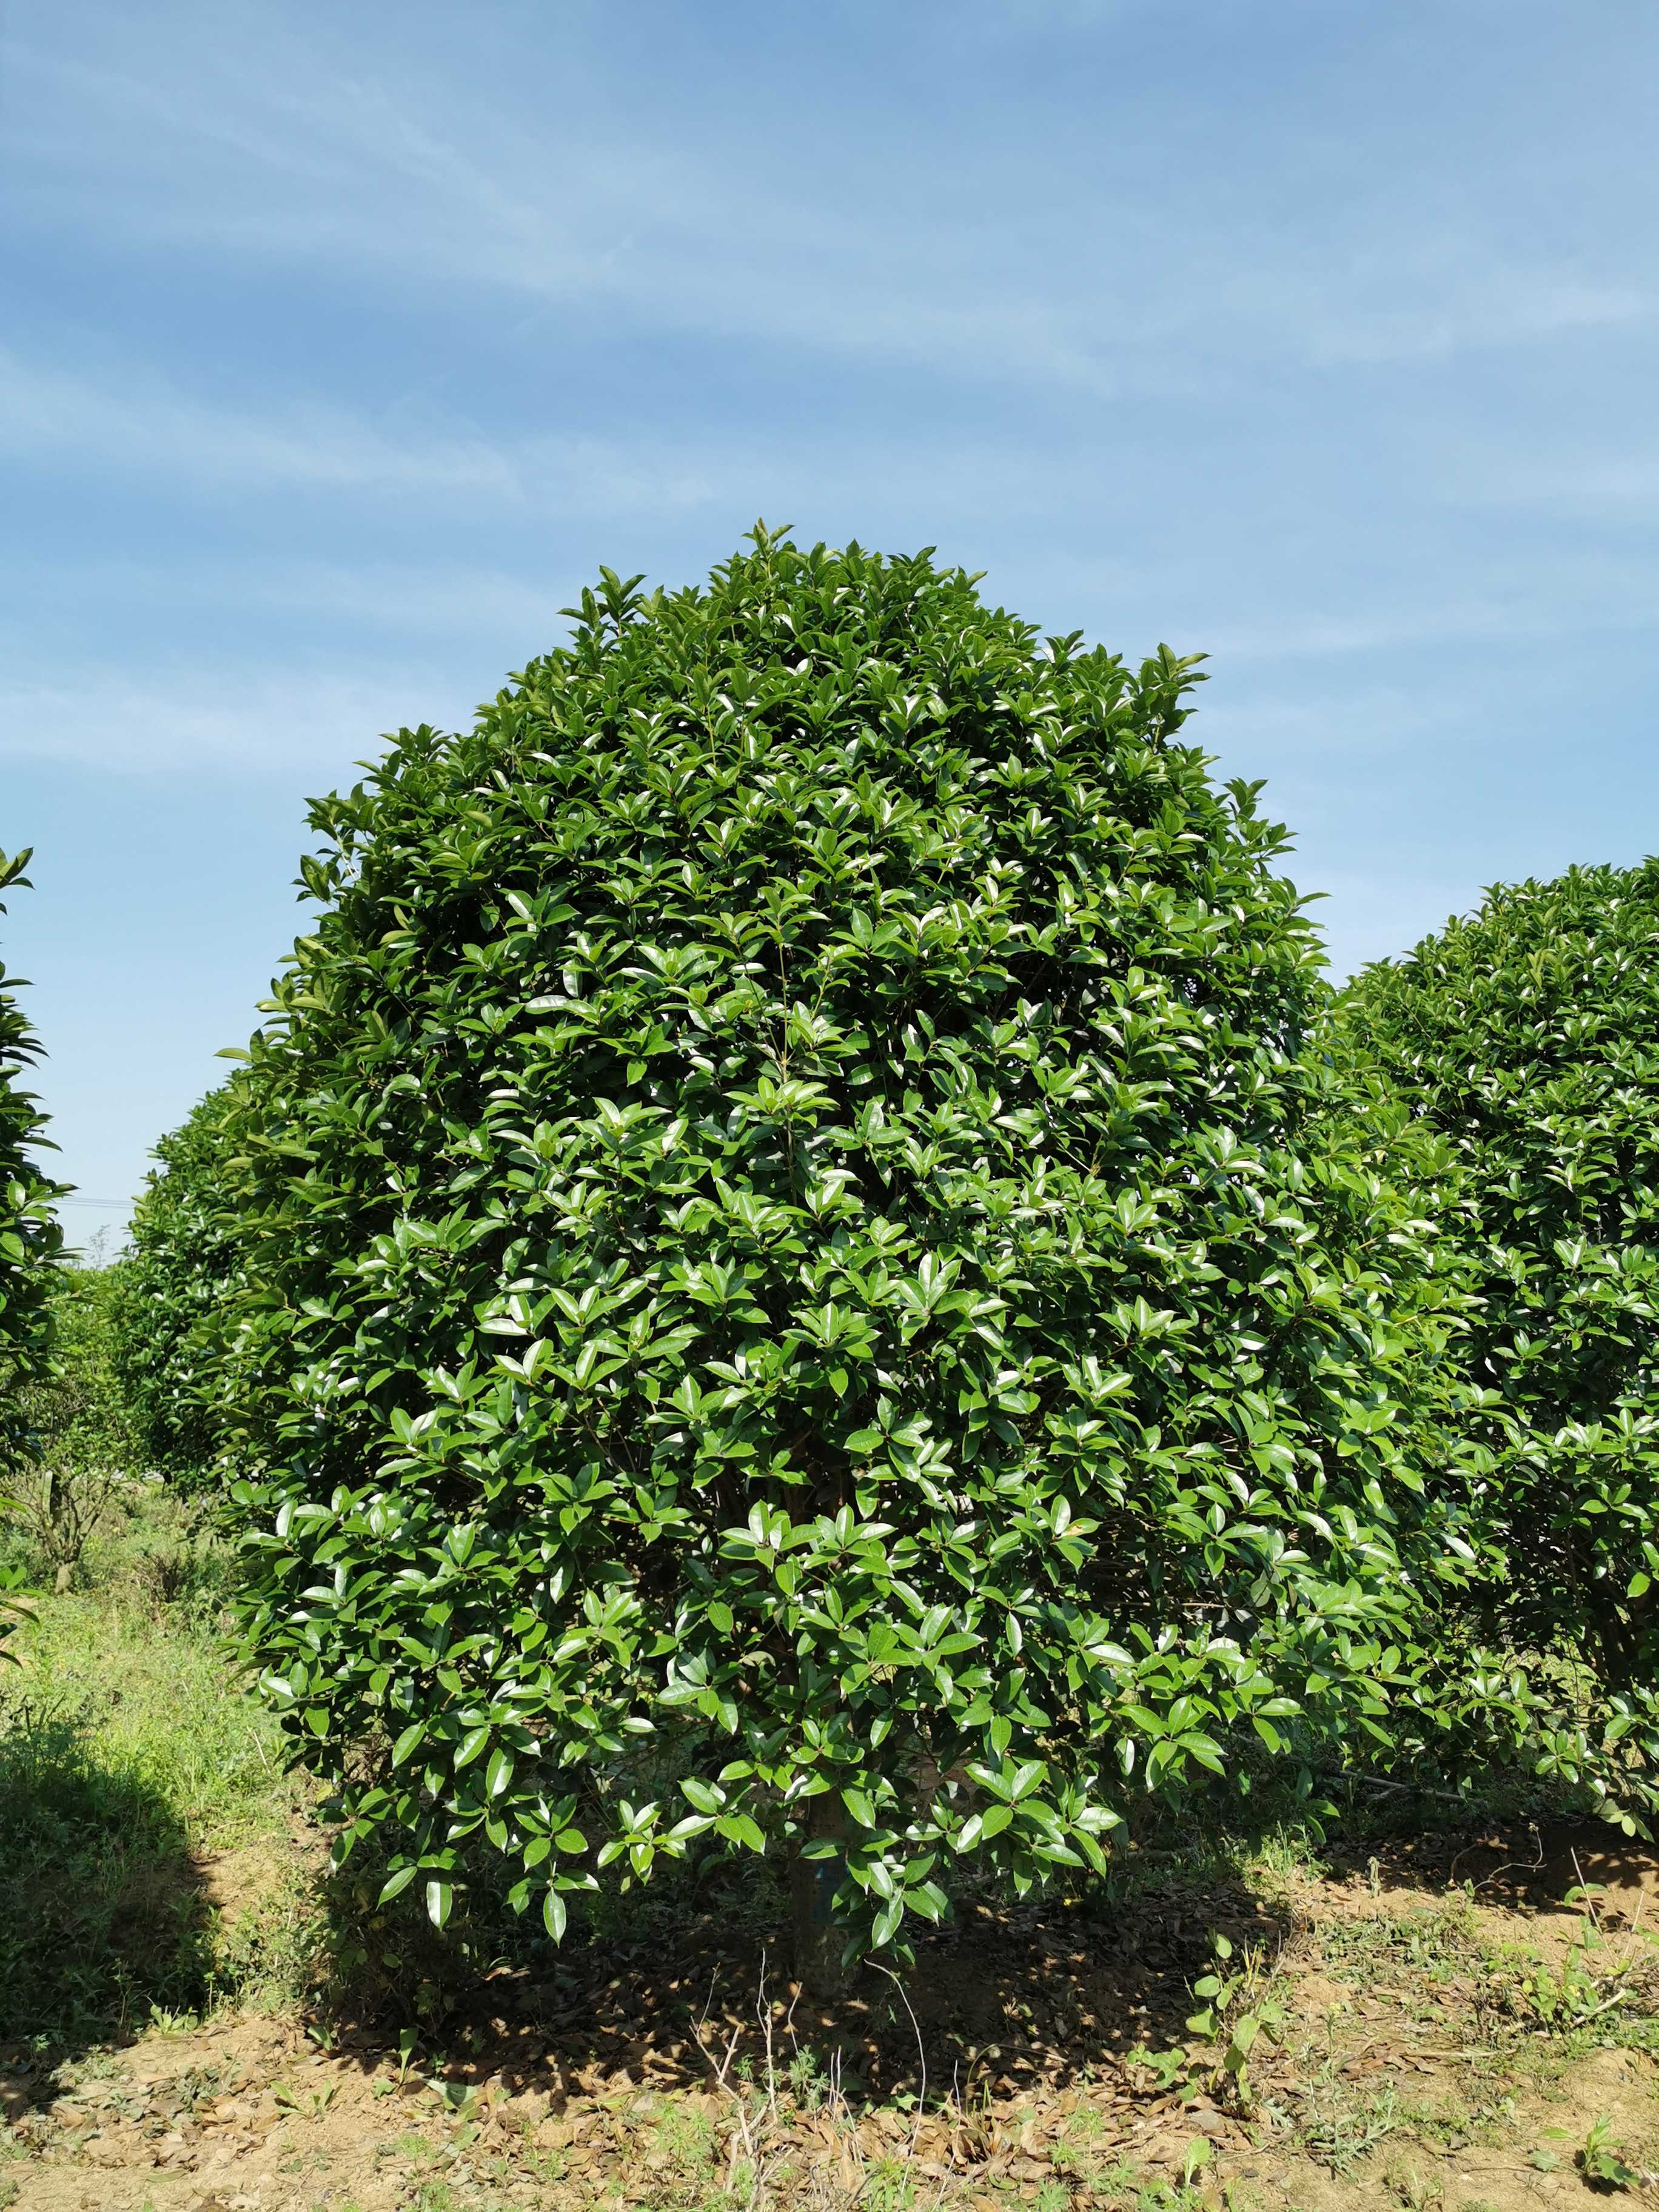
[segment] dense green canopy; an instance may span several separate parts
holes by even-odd
[[[915,559],[798,549],[763,530],[702,589],[647,597],[609,573],[578,610],[573,641],[516,676],[466,734],[407,730],[359,787],[318,804],[305,883],[320,907],[230,1092],[242,1287],[225,1389],[249,1523],[252,1636],[312,1755],[340,1778],[353,1839],[380,1829],[441,1920],[468,1840],[482,1834],[517,1861],[557,1931],[566,1890],[704,1842],[820,1853],[847,1869],[836,1911],[879,1944],[944,1906],[956,1866],[998,1864],[1023,1888],[1056,1864],[1096,1863],[1127,1801],[1267,1757],[1299,1767],[1375,1717],[1421,1601],[1419,1501],[1396,1390],[1419,1234],[1357,1150],[1334,1149],[1303,1038],[1320,1000],[1317,944],[1249,785],[1215,786],[1182,730],[1194,667],[1164,650],[1139,669],[985,606],[969,576]]]
[[[21,1086],[40,1054],[40,1046],[14,995],[20,981],[0,967],[0,1464],[21,1447],[27,1435],[27,1421],[20,1385],[43,1370],[51,1350],[51,1297],[62,1237],[52,1208],[63,1188],[43,1173],[37,1159],[45,1140],[46,1117],[34,1094]],[[26,850],[10,858],[0,853],[0,891],[28,884],[24,872],[31,854]]]
[[[1645,1693],[1659,1666],[1653,1579],[1659,1575],[1659,861],[1630,868],[1576,868],[1558,881],[1496,887],[1473,918],[1453,921],[1402,959],[1367,969],[1346,994],[1340,1018],[1350,1053],[1380,1067],[1420,1123],[1445,1140],[1443,1231],[1460,1247],[1478,1303],[1467,1342],[1470,1377],[1487,1396],[1476,1421],[1494,1456],[1480,1504],[1506,1569],[1489,1602],[1502,1633],[1517,1650],[1581,1651],[1614,1692]]]
[[[206,1485],[220,1457],[227,1393],[222,1371],[240,1247],[235,1224],[236,1183],[223,1126],[229,1102],[222,1088],[204,1097],[181,1127],[155,1146],[155,1162],[135,1210],[128,1251],[116,1272],[110,1302],[114,1356],[144,1458],[179,1487]]]

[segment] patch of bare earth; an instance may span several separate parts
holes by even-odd
[[[1115,1909],[974,1912],[926,1945],[902,1991],[878,1975],[832,2015],[804,2003],[713,1919],[681,1936],[571,1951],[551,1983],[501,1974],[444,2031],[444,2051],[404,2055],[383,2028],[244,2016],[139,2039],[39,2080],[16,2063],[3,2081],[10,2156],[0,2167],[0,2201],[24,2212],[576,2212],[599,2204],[701,2212],[727,2206],[981,2212],[994,2205],[1279,2212],[1391,2206],[1412,2212],[1520,2212],[1659,2195],[1659,1985],[1646,1939],[1659,1859],[1585,1835],[1429,1838],[1331,1878],[1200,1890],[1168,1883]],[[232,1917],[258,1902],[259,1869],[240,1857],[204,1869],[212,1905]],[[1193,1987],[1212,1969],[1227,1987],[1208,2033]],[[1226,2061],[1244,2017],[1258,2021],[1242,2074]]]

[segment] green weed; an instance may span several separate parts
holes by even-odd
[[[1442,1985],[1457,1971],[1481,1960],[1483,1956],[1472,1906],[1461,1894],[1443,1902],[1396,1914],[1331,1924],[1322,1932],[1321,1948],[1328,1967],[1342,1980],[1372,1981],[1381,1973],[1392,1978],[1405,1973]]]
[[[1588,2185],[1604,2191],[1622,2191],[1641,2185],[1644,2176],[1627,2160],[1622,2146],[1614,2141],[1611,2117],[1603,2113],[1593,2123],[1575,2157],[1576,2166]]]
[[[1357,2100],[1331,2083],[1310,2088],[1303,2098],[1298,2131],[1306,2153],[1338,2176],[1346,2173],[1375,2147],[1407,2124],[1407,2116],[1392,2086]]]

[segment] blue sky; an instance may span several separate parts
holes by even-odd
[[[556,611],[601,562],[678,583],[727,553],[754,516],[900,550],[932,542],[1030,618],[1138,653],[1161,641],[1213,655],[1199,731],[1227,772],[1266,776],[1341,969],[1404,947],[1492,882],[1654,847],[1659,225],[1659,14],[1643,0],[469,0],[468,6],[12,0],[4,17],[0,445],[8,471],[0,684],[0,846],[35,845],[34,881],[0,928],[50,1054],[42,1079],[82,1234],[121,1214],[154,1141],[216,1077],[293,933],[303,807],[402,720],[456,721],[561,630]]]

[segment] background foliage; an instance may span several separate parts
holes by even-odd
[[[225,1334],[238,1254],[231,1157],[223,1127],[228,1101],[222,1087],[204,1097],[179,1129],[163,1138],[155,1149],[157,1162],[135,1209],[128,1250],[114,1278],[110,1312],[113,1358],[144,1457],[181,1490],[209,1485],[221,1449]]]
[[[107,1267],[60,1267],[55,1275],[50,1304],[55,1356],[49,1369],[19,1386],[19,1397],[28,1441],[9,1483],[7,1512],[27,1531],[37,1557],[61,1579],[67,1579],[123,1489],[130,1489],[144,1472],[142,1444],[113,1358],[112,1310],[118,1292],[121,1270]]]
[[[1659,863],[1575,869],[1556,882],[1495,887],[1479,912],[1355,979],[1339,1011],[1340,1048],[1353,1065],[1376,1069],[1436,1147],[1429,1179],[1440,1235],[1470,1294],[1463,1356],[1472,1395],[1460,1427],[1482,1477],[1464,1495],[1495,1565],[1478,1589],[1481,1627],[1511,1654],[1576,1658],[1589,1668],[1596,1720],[1589,1737],[1615,1754],[1629,1788],[1659,1753],[1650,1692],[1659,1654],[1652,1583],[1659,1571],[1659,1425],[1654,1412],[1659,1299]]]
[[[21,1086],[40,1049],[14,994],[21,979],[9,976],[0,962],[0,1479],[9,1474],[30,1439],[23,1385],[46,1371],[51,1357],[51,1290],[62,1237],[52,1207],[63,1188],[42,1173],[36,1155],[45,1145],[46,1118],[34,1095]],[[18,1596],[24,1577],[13,1564],[0,1564],[0,1658],[11,1656],[6,1646],[27,1606]],[[10,857],[0,852],[0,890],[27,886],[27,849]]]
[[[42,1173],[36,1155],[46,1144],[46,1118],[34,1095],[21,1086],[41,1049],[15,997],[21,979],[9,977],[0,963],[0,1466],[21,1448],[27,1430],[17,1394],[21,1379],[39,1372],[49,1358],[52,1264],[61,1248],[61,1233],[52,1208],[63,1189]],[[0,890],[27,885],[25,868],[31,854],[26,850],[11,858],[0,854]]]
[[[1431,1251],[1355,1137],[1333,1138],[1326,1073],[1302,1048],[1321,997],[1316,942],[1248,784],[1216,788],[1182,730],[1194,667],[1164,651],[1139,670],[985,607],[959,571],[790,544],[763,532],[702,590],[648,598],[610,574],[583,599],[572,645],[531,665],[461,737],[408,730],[368,781],[313,810],[325,847],[304,869],[320,910],[230,1091],[225,1142],[245,1162],[228,1409],[249,1530],[248,1631],[300,1739],[340,1784],[351,1843],[380,1831],[441,1921],[465,1852],[481,1836],[514,1858],[557,1931],[567,1891],[708,1844],[823,1855],[840,1873],[839,1911],[878,1944],[942,1909],[957,1869],[994,1867],[1023,1890],[1054,1867],[1094,1863],[1126,1804],[1275,1757],[1300,1768],[1378,1723],[1435,1577],[1465,1571],[1404,1450],[1442,1334]]]

